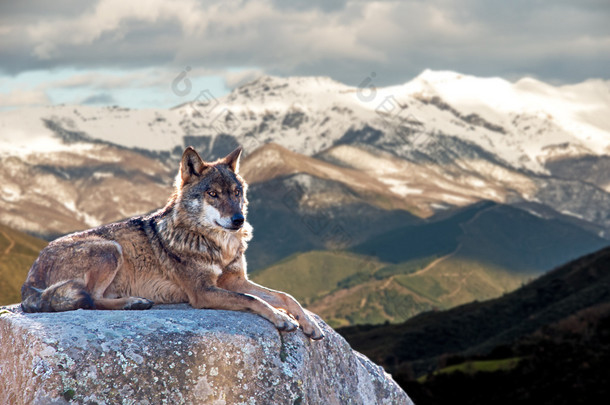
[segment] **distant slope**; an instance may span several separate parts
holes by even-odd
[[[17,231],[11,229],[0,224],[0,305],[16,303],[21,301],[20,290],[31,265],[38,256],[40,250],[46,246],[47,242]]]
[[[389,371],[417,376],[433,371],[438,366],[441,356],[484,356],[495,352],[502,356],[502,347],[508,348],[544,327],[568,318],[582,311],[610,301],[610,248],[606,248],[560,267],[511,293],[490,301],[470,303],[447,311],[424,313],[398,325],[360,326],[349,327],[339,330],[354,348],[386,366]]]
[[[17,156],[4,156],[0,152],[0,177],[2,181],[0,192],[0,223],[15,229],[50,239],[63,234],[96,226],[139,214],[147,213],[164,205],[172,191],[170,184],[177,171],[177,165],[171,167],[146,153],[103,144],[87,144],[70,138],[70,133],[61,133],[67,138],[62,145],[66,150],[53,153],[24,154]]]
[[[270,266],[252,273],[253,280],[270,287],[289,292],[335,327],[357,324],[379,324],[388,321],[394,323],[401,322],[423,311],[449,308],[469,302],[491,299],[512,291],[563,261],[582,255],[606,245],[606,241],[568,222],[557,219],[544,219],[515,208],[487,202],[473,205],[443,219],[402,227],[374,236],[346,251],[323,251],[315,243],[316,235],[310,232],[300,233],[295,231],[295,222],[287,218],[286,225],[279,227],[291,232],[277,234],[294,241],[311,240],[312,249],[304,253],[295,253]],[[282,241],[271,241],[268,234],[259,234],[258,248],[264,243],[277,250]]]
[[[341,249],[363,241],[397,227],[411,225],[423,222],[420,218],[404,210],[390,210],[378,207],[353,191],[350,187],[339,181],[315,177],[306,173],[298,173],[275,177],[263,182],[250,185],[248,193],[249,205],[248,221],[254,226],[254,237],[249,246],[248,253],[249,270],[253,273],[271,265],[295,253],[328,249]]]
[[[359,199],[373,206],[388,210],[394,210],[417,211],[417,207],[402,196],[393,192],[383,179],[365,170],[353,169],[296,153],[276,144],[270,143],[262,146],[254,151],[244,159],[240,167],[240,173],[249,184],[265,183],[278,178],[284,178],[298,174],[322,181],[328,181],[335,182],[340,185],[342,193],[349,193],[349,199]],[[317,203],[319,210],[342,202],[338,195],[334,195],[335,199],[325,200],[315,195],[308,195],[309,198]]]
[[[559,219],[545,219],[513,207],[489,202],[483,202],[468,207],[445,219],[414,226],[403,227],[387,232],[351,248],[353,252],[376,257],[383,261],[397,263],[434,255],[440,256],[449,255],[485,263],[512,271],[528,274],[538,274],[574,258],[593,251],[607,245],[608,241],[569,222]]]
[[[290,293],[308,308],[321,316],[330,324],[335,327],[357,324],[378,324],[386,322],[401,322],[424,311],[436,308],[449,308],[462,303],[499,296],[520,286],[527,278],[522,274],[516,274],[481,263],[459,259],[449,259],[441,269],[424,270],[435,261],[435,257],[395,264],[380,262],[376,258],[339,251],[312,251],[294,255],[253,275],[253,280],[266,286]]]
[[[342,287],[346,281],[361,273],[367,273],[372,274],[385,265],[372,258],[345,252],[321,251],[313,251],[294,255],[256,274],[254,280],[266,286],[290,292],[295,298],[304,304],[308,305]]]
[[[397,263],[420,258],[432,255],[441,256],[451,253],[458,247],[460,238],[464,232],[460,225],[473,219],[483,210],[495,206],[495,204],[488,202],[475,204],[457,212],[448,218],[437,221],[428,222],[420,225],[403,227],[387,232],[353,247],[350,250],[356,253],[377,257],[381,260],[393,263]]]

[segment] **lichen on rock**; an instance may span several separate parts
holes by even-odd
[[[70,312],[24,314],[17,305],[0,308],[0,363],[0,403],[15,404],[234,404],[412,404],[408,397],[383,369],[350,348],[346,341],[318,318],[327,338],[320,341],[311,341],[300,332],[278,332],[271,323],[256,315],[242,312],[215,310],[197,310],[185,305],[162,305],[147,311],[101,311],[79,310]]]

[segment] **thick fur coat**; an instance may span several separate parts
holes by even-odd
[[[318,325],[290,295],[262,287],[247,279],[245,252],[253,230],[245,219],[247,212],[247,185],[238,173],[241,148],[214,162],[204,162],[194,149],[190,147],[184,151],[175,185],[175,191],[164,208],[148,216],[141,216],[62,237],[50,243],[42,252],[31,268],[22,289],[22,307],[26,312],[63,311],[78,309],[148,309],[155,303],[178,303],[187,302],[195,308],[212,308],[255,312],[270,321],[280,330],[294,330],[300,326],[306,335],[314,339],[322,339],[323,335]]]

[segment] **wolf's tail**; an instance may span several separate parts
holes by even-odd
[[[44,289],[38,289],[26,283],[22,288],[22,301],[21,305],[24,312],[54,312],[67,311],[79,309],[94,309],[95,307],[92,297],[87,291],[83,282],[74,280],[66,280],[54,284]]]

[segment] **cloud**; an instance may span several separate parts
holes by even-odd
[[[0,108],[11,108],[29,106],[44,105],[49,104],[50,100],[45,92],[40,90],[15,90],[8,93],[0,93]]]
[[[170,73],[164,70],[154,69],[140,69],[135,71],[121,72],[95,71],[90,71],[83,73],[77,73],[65,78],[52,80],[39,87],[47,89],[59,89],[90,88],[100,90],[114,90],[112,89],[147,87],[162,83],[165,84],[171,80],[169,77]]]
[[[227,87],[232,89],[240,86],[246,83],[253,81],[263,75],[265,75],[263,71],[259,69],[247,69],[233,72],[227,72],[223,73],[224,80]]]
[[[197,8],[197,4],[188,0],[180,0],[172,2],[161,0],[149,0],[144,4],[119,0],[104,0],[99,2],[94,10],[84,13],[77,18],[69,18],[57,20],[42,20],[26,28],[26,34],[32,41],[34,45],[33,52],[34,56],[41,60],[53,59],[62,55],[65,49],[79,48],[93,45],[99,41],[108,40],[112,42],[120,42],[129,36],[135,28],[157,23],[176,22],[188,33],[192,33],[196,28],[200,14],[191,14],[192,8]]]
[[[592,76],[608,78],[610,57],[610,4],[606,0],[537,2],[488,0],[378,1],[335,0],[331,1],[232,0],[202,1],[191,0],[132,2],[121,0],[100,0],[95,3],[63,0],[56,2],[3,2],[0,14],[0,72],[15,74],[28,70],[69,68],[86,70],[107,69],[127,72],[148,69],[164,71],[151,79],[167,81],[166,75],[174,75],[186,66],[224,75],[229,86],[239,82],[240,71],[286,75],[328,75],[342,82],[357,84],[374,70],[377,74],[378,86],[405,81],[427,68],[456,70],[471,74],[516,77],[528,74],[547,80],[574,82]]]
[[[81,104],[90,105],[111,105],[117,103],[113,96],[108,93],[98,93],[100,94],[95,94],[88,97],[82,100]]]

